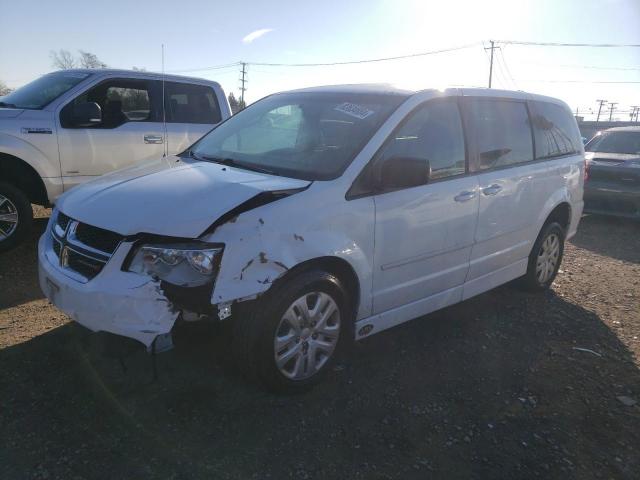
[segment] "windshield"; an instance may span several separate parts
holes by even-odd
[[[379,127],[406,97],[395,94],[370,94],[304,92],[272,95],[248,107],[213,130],[196,144],[191,153],[197,158],[213,160],[265,171],[279,175],[308,180],[328,180],[338,177]]]
[[[0,106],[5,107],[27,109],[41,109],[91,75],[87,73],[75,72],[55,72],[41,77],[5,96],[0,98]]]
[[[640,131],[637,132],[625,131],[619,132],[606,132],[593,138],[585,147],[585,151],[590,152],[610,153],[629,154],[633,154],[640,153]]]

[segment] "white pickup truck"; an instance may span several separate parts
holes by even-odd
[[[101,175],[149,159],[165,154],[165,140],[169,155],[181,152],[231,114],[226,96],[218,83],[201,79],[166,75],[152,73],[122,70],[87,70],[73,69],[47,74],[5,96],[0,98],[0,252],[17,245],[28,232],[32,222],[31,204],[51,206],[62,193],[79,184]],[[163,90],[165,102],[162,107]]]

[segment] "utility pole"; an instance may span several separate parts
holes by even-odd
[[[631,115],[631,121],[634,121],[634,116],[636,123],[638,120],[638,113],[640,113],[640,106],[631,106],[632,110],[633,108]]]
[[[495,47],[495,42],[492,40],[490,40],[491,47],[489,48],[485,48],[485,50],[489,50],[491,51],[490,56],[490,68],[489,75],[488,88],[492,88],[492,74],[493,66],[494,50],[499,47]]]
[[[246,66],[247,66],[246,62],[241,62],[241,68],[242,66],[241,75],[241,80],[240,78],[241,85],[240,89],[241,93],[240,98],[240,108],[242,109],[246,106],[244,98],[245,91],[247,90],[245,84],[246,84],[248,80],[246,80]]]
[[[599,106],[598,111],[597,118],[596,122],[599,122],[599,119],[600,117],[603,104],[607,103],[607,100],[597,100],[595,101],[599,102]]]
[[[617,103],[619,102],[612,102],[608,105],[610,105],[610,114],[609,119],[610,123],[612,121],[612,117],[615,105],[619,104]]]

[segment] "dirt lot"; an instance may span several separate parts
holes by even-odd
[[[29,243],[0,257],[0,479],[162,479],[459,478],[640,478],[640,224],[586,216],[575,239],[568,245],[562,269],[552,291],[539,295],[522,294],[509,285],[358,343],[350,360],[342,363],[321,387],[304,395],[281,397],[266,394],[239,378],[228,361],[227,342],[214,325],[191,325],[176,332],[176,350],[158,356],[158,380],[153,382],[150,357],[134,345],[128,347],[124,371],[106,335],[91,334],[74,324],[43,299],[36,282],[36,232]],[[46,219],[37,221],[41,233]]]

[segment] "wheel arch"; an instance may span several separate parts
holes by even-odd
[[[48,205],[49,202],[46,188],[41,177],[35,169],[28,163],[20,158],[10,154],[0,152],[0,179],[13,185],[23,191],[28,197],[31,203],[42,205]]]

